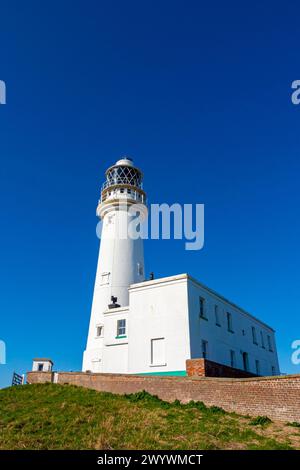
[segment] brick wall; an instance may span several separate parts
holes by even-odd
[[[27,383],[38,383],[53,382],[53,372],[28,372],[27,375]],[[31,379],[28,378],[31,377]]]
[[[209,377],[219,377],[238,378],[242,378],[255,377],[255,374],[243,371],[244,370],[234,368],[201,358],[197,359],[191,359],[186,361],[187,376]]]
[[[296,375],[272,377],[261,377],[241,379],[197,377],[172,377],[142,376],[111,374],[98,374],[74,372],[59,372],[56,376],[58,384],[72,384],[97,390],[121,394],[145,390],[165,400],[170,401],[177,399],[185,403],[191,400],[201,401],[210,406],[214,405],[223,407],[226,411],[234,411],[241,414],[247,414],[255,416],[266,415],[275,420],[292,421],[300,422],[300,409],[299,405],[300,391],[300,375]],[[39,383],[51,380],[54,376],[44,372],[29,372],[26,379],[30,383]]]

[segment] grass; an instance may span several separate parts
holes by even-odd
[[[294,422],[287,423],[287,426],[291,426],[293,427],[300,428],[300,423],[294,421]]]
[[[270,418],[266,416],[257,416],[257,417],[253,419],[250,421],[250,425],[256,426],[259,425],[263,426],[267,426],[272,422]]]
[[[193,402],[183,405],[178,401],[168,403],[145,392],[122,396],[67,385],[47,384],[39,384],[8,388],[0,391],[0,449],[150,449],[172,450],[201,449],[300,449],[300,431],[287,426],[283,423],[258,423],[254,428],[251,424],[252,418],[226,412],[220,407],[207,407],[201,402]]]

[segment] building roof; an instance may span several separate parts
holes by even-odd
[[[35,362],[39,362],[37,361],[42,362],[40,361],[45,362],[50,362],[53,366],[53,361],[51,359],[47,358],[34,358],[33,361]]]
[[[129,289],[131,290],[151,286],[157,284],[170,282],[174,281],[187,279],[196,284],[200,287],[229,305],[239,310],[240,312],[254,320],[270,330],[274,332],[275,330],[271,327],[233,302],[229,300],[223,296],[199,281],[194,278],[187,273],[161,278],[146,281],[138,283],[132,284]]]

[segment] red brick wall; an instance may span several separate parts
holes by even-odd
[[[51,372],[28,372],[27,375],[27,382],[30,383],[38,383],[53,382],[53,373]]]
[[[266,415],[275,420],[292,421],[300,422],[300,409],[299,405],[300,391],[300,375],[249,378],[245,379],[185,377],[168,377],[123,375],[113,374],[94,374],[75,372],[59,372],[58,377],[58,384],[72,384],[97,390],[121,394],[145,390],[152,394],[157,395],[164,400],[171,401],[178,399],[183,402],[187,402],[191,400],[201,401],[210,406],[214,405],[223,407],[226,411],[234,411],[241,414],[247,414],[255,416]],[[50,375],[44,372],[29,372],[26,379],[30,383],[38,383],[49,381]]]
[[[219,377],[238,378],[242,378],[255,377],[255,374],[250,373],[245,371],[227,366],[201,358],[197,359],[191,359],[186,361],[187,376],[210,377]]]

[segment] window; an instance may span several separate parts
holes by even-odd
[[[259,375],[260,375],[260,364],[259,360],[256,360],[255,362],[256,370],[256,374]]]
[[[220,322],[219,313],[219,306],[217,305],[216,304],[214,308],[215,314],[215,321],[216,325],[220,327],[221,326]]]
[[[271,338],[268,334],[267,336],[268,348],[271,353],[273,351],[272,346]]]
[[[208,355],[208,342],[206,340],[202,340],[201,346],[202,350],[202,358],[207,359]]]
[[[276,371],[274,366],[272,366],[272,375],[276,375]]]
[[[100,325],[96,327],[96,336],[99,337],[103,336],[103,327],[104,329],[103,325]]]
[[[128,188],[127,191],[128,194],[131,194],[131,189]]]
[[[255,327],[252,327],[252,335],[253,343],[257,345],[258,344],[257,341],[257,336]]]
[[[242,354],[243,360],[243,368],[245,372],[249,371],[249,363],[248,354],[247,352],[243,352]]]
[[[199,298],[200,308],[200,318],[207,319],[205,312],[205,299],[202,297]]]
[[[43,371],[43,365],[44,364],[40,363],[38,365],[38,370],[39,372]]]
[[[232,314],[228,312],[227,313],[227,328],[229,332],[233,333],[232,318]]]
[[[265,350],[265,346],[264,335],[262,331],[260,333],[261,340],[261,344],[262,348],[264,348]]]
[[[234,350],[230,350],[230,366],[233,368],[237,367],[236,366],[236,359],[235,352]]]
[[[120,191],[120,193],[124,193],[124,188],[121,188]]]
[[[109,281],[110,273],[106,272],[100,274],[100,285],[105,285],[109,284]]]
[[[156,339],[151,339],[151,365],[160,366],[166,365],[165,350],[165,338],[154,338]]]
[[[126,335],[126,319],[121,319],[117,321],[117,337],[124,336]]]
[[[144,272],[143,265],[141,263],[137,263],[137,269],[138,275],[143,276]]]

